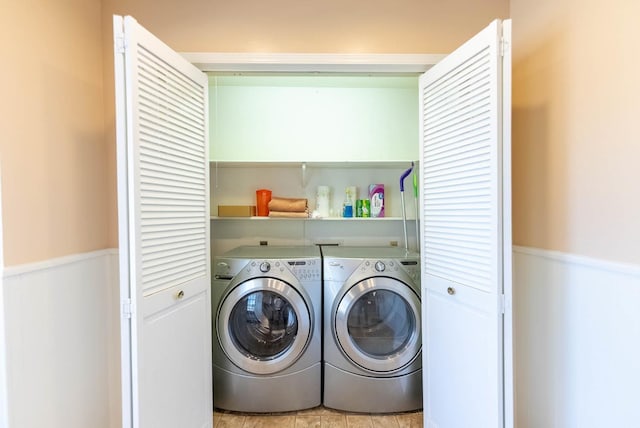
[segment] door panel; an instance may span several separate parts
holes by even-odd
[[[425,410],[430,426],[443,428],[448,427],[500,427],[500,408],[494,404],[502,400],[501,392],[496,379],[500,377],[498,371],[500,363],[496,360],[497,336],[494,332],[497,328],[497,320],[494,311],[486,311],[487,307],[492,307],[489,294],[474,289],[470,287],[457,286],[453,296],[449,295],[447,290],[455,284],[436,277],[427,277],[426,280],[435,284],[428,288],[425,322],[429,329],[428,340],[428,362],[423,369],[427,380],[425,388],[429,405]]]
[[[207,110],[207,77],[139,25],[133,18],[114,16],[117,153],[121,300],[123,308],[122,321],[123,427],[158,428],[179,426],[196,428],[212,426],[211,335],[208,167]]]
[[[425,426],[450,428],[474,426],[491,428],[505,426],[504,395],[511,381],[510,364],[504,360],[504,341],[510,344],[511,338],[504,336],[503,296],[510,294],[511,284],[510,197],[503,194],[511,190],[504,180],[510,180],[509,136],[505,134],[505,111],[510,110],[503,79],[511,68],[503,63],[504,42],[501,22],[497,20],[420,77],[421,157],[420,174],[422,194],[421,255],[423,295],[425,403]]]
[[[155,302],[145,306],[144,322],[145,346],[140,356],[144,368],[143,376],[140,380],[145,386],[141,395],[141,419],[147,427],[205,427],[212,419],[210,396],[212,378],[203,375],[211,370],[210,349],[210,341],[205,339],[210,335],[209,323],[210,303],[209,292],[193,287],[193,291],[188,288],[177,286],[151,297]],[[182,298],[175,298],[182,291]],[[176,390],[181,394],[176,397]]]

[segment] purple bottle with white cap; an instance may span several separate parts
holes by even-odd
[[[372,218],[385,216],[384,211],[384,184],[370,184],[369,187],[370,211],[370,215]]]

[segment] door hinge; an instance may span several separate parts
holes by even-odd
[[[125,42],[124,35],[119,35],[115,37],[115,52],[118,53],[125,53],[126,46]]]
[[[509,42],[503,37],[501,37],[500,40],[500,56],[503,57],[504,57],[506,53],[508,53],[510,46],[509,47]]]
[[[122,318],[128,319],[132,319],[133,310],[132,306],[131,299],[124,299],[121,303],[122,305],[121,310]]]
[[[504,294],[503,293],[500,297],[500,310],[502,314],[508,313],[506,312],[511,309],[511,299],[509,298]]]

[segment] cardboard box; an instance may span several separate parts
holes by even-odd
[[[244,206],[246,205],[234,206],[218,205],[218,217],[249,217],[256,216],[256,206]]]

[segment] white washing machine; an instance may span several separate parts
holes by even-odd
[[[422,408],[421,317],[419,255],[394,247],[322,247],[324,284],[324,357],[323,404],[327,407],[353,412],[382,413],[409,411]]]
[[[320,248],[316,247],[291,247],[258,246],[237,248],[214,259],[212,288],[213,322],[213,364],[214,406],[223,409],[246,412],[283,412],[315,407],[321,404],[321,315],[322,293]]]

